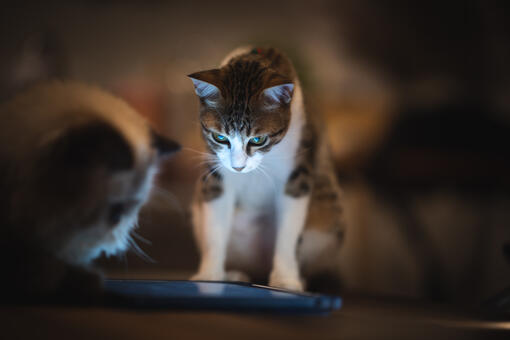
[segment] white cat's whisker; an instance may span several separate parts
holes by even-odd
[[[201,161],[196,165],[201,166],[211,164],[216,164],[218,163],[217,159],[206,159]]]
[[[137,232],[133,231],[130,233],[138,240],[150,246],[152,245],[152,242],[139,234]]]
[[[336,209],[339,195],[333,167],[325,148],[325,139],[321,138],[316,126],[310,121],[304,107],[302,90],[290,60],[277,50],[269,48],[247,48],[236,57],[228,56],[219,68],[194,73],[190,76],[201,105],[201,125],[210,132],[201,134],[216,156],[204,155],[206,164],[210,159],[212,164],[198,182],[198,189],[192,207],[194,235],[201,252],[201,261],[197,274],[192,278],[202,280],[228,280],[229,276],[224,270],[228,266],[254,273],[270,273],[268,281],[270,285],[299,291],[305,288],[301,270],[303,263],[315,270],[323,267],[323,256],[329,255],[330,247],[335,249],[334,258],[337,253],[338,233],[343,231],[342,216]],[[317,177],[316,168],[328,174],[322,199],[331,201],[333,208],[324,209],[314,221],[314,214],[308,215]],[[278,84],[266,81],[266,73],[275,71],[286,77],[285,82]],[[308,228],[320,234],[332,244],[326,246],[310,240]],[[235,109],[223,102],[224,97],[235,98]],[[260,258],[271,255],[272,260],[260,265]],[[307,252],[303,255],[298,253],[302,244],[307,245]],[[254,88],[252,80],[255,76],[260,82],[260,86]],[[221,167],[221,176],[209,179]],[[258,95],[257,103],[246,99]],[[280,115],[280,121],[265,117]],[[336,263],[333,259],[326,266],[336,267]],[[215,114],[204,114],[205,110],[215,110]],[[237,109],[259,107],[255,110]],[[267,249],[273,249],[273,254],[268,254]],[[258,224],[265,228],[253,228]]]
[[[215,157],[215,156],[208,152],[201,151],[191,148],[187,147],[183,147],[182,150],[184,151],[188,151],[193,152],[199,155],[206,156],[208,156]]]
[[[124,271],[127,272],[128,270],[128,262],[127,253],[125,252],[121,252],[116,255],[120,262],[124,264]]]
[[[217,158],[216,156],[211,154],[205,153],[203,154],[197,154],[192,156],[193,159],[204,159],[213,160]]]
[[[142,250],[138,245],[134,239],[130,237],[128,237],[128,243],[135,254],[141,258],[143,260],[150,263],[155,263],[158,261],[156,261]]]
[[[210,171],[209,169],[209,172],[204,179],[204,181],[207,181],[210,176],[214,173],[218,171],[221,167],[222,165],[220,164],[215,165]]]
[[[261,164],[259,164],[259,166],[255,169],[258,169],[269,181],[272,185],[274,193],[275,195],[277,191],[276,187],[276,184],[273,178],[268,174],[268,170]]]
[[[212,170],[212,168],[211,167],[207,167],[204,169],[205,170],[200,173],[199,178],[201,178],[209,174]],[[217,165],[214,163],[212,163],[213,167]],[[208,165],[211,165],[211,163],[208,163]]]
[[[215,158],[208,161],[204,161],[204,164],[209,165],[209,166],[205,168],[205,170],[200,174],[200,178],[201,177],[208,176],[204,178],[206,179],[205,180],[214,172],[218,170],[218,168],[222,166],[221,162],[216,158]]]

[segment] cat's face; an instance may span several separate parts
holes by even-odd
[[[231,63],[220,69],[209,70],[195,73],[189,76],[193,82],[196,93],[200,99],[200,118],[203,136],[210,150],[215,153],[222,166],[235,173],[247,173],[257,169],[268,152],[283,139],[290,123],[290,107],[294,86],[289,80],[269,70],[264,70],[263,66],[255,62],[240,61],[236,63]]]
[[[40,226],[34,232],[45,246],[66,262],[80,264],[87,263],[102,254],[113,255],[135,246],[130,234],[137,222],[139,210],[148,199],[154,177],[163,154],[177,150],[178,145],[170,141],[165,142],[154,134],[146,145],[134,145],[112,126],[103,122],[89,124],[72,129],[46,147],[40,159],[36,160],[38,174],[26,188],[22,195],[26,198],[25,205],[32,208],[31,216],[38,219],[32,223]],[[146,143],[142,139],[136,143]]]
[[[178,144],[155,134],[138,114],[122,101],[102,91],[81,85],[54,83],[30,91],[0,108],[0,117],[5,123],[0,130],[0,171],[3,175],[0,180],[7,209],[4,216],[0,215],[0,222],[10,227],[17,238],[41,248],[69,263],[86,264],[101,254],[114,255],[131,247],[136,248],[130,234],[136,224],[139,210],[148,198],[154,176],[163,157],[178,150]]]

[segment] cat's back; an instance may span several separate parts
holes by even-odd
[[[15,155],[21,155],[58,136],[70,128],[98,121],[112,125],[120,132],[134,145],[148,144],[149,136],[145,121],[131,108],[124,102],[112,95],[94,87],[78,83],[54,81],[36,86],[13,98],[0,106],[0,150],[4,156]]]

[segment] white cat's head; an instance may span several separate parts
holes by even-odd
[[[200,118],[203,136],[210,150],[215,153],[223,166],[229,170],[238,173],[246,173],[252,171],[258,167],[265,155],[271,148],[282,140],[288,130],[291,114],[290,109],[294,88],[292,80],[280,74],[274,69],[267,67],[267,63],[261,54],[248,54],[242,57],[237,57],[219,69],[203,71],[189,75],[193,83],[196,93],[200,100]]]
[[[138,212],[147,199],[152,186],[152,181],[162,156],[175,152],[178,148],[177,144],[154,133],[140,116],[122,100],[97,89],[77,84],[53,83],[33,89],[1,107],[0,117],[4,123],[0,141],[0,149],[6,181],[9,209],[7,221],[18,238],[23,237],[67,262],[77,264],[86,264],[101,254],[111,255],[126,250],[131,242],[130,233],[137,223]]]

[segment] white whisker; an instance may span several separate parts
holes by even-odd
[[[152,245],[152,242],[134,231],[132,231],[131,234],[138,240],[148,245]]]
[[[127,238],[128,242],[131,247],[131,248],[135,254],[141,258],[143,260],[150,263],[156,263],[156,261],[148,255],[141,249],[133,238],[129,237]]]
[[[185,147],[181,150],[186,151],[190,151],[202,156],[208,156],[215,157],[214,155],[209,152],[206,152],[193,149],[188,147]]]
[[[204,181],[207,181],[210,176],[214,173],[218,171],[221,167],[221,164],[218,164],[216,165],[207,171],[209,171],[209,172],[204,179]]]
[[[256,169],[260,171],[269,181],[272,185],[275,196],[277,191],[275,180],[274,182],[274,180],[268,173],[266,168],[261,164],[259,164],[259,165]]]
[[[124,271],[127,272],[129,268],[128,265],[128,260],[126,252],[121,252],[118,256],[120,260],[124,265]]]

